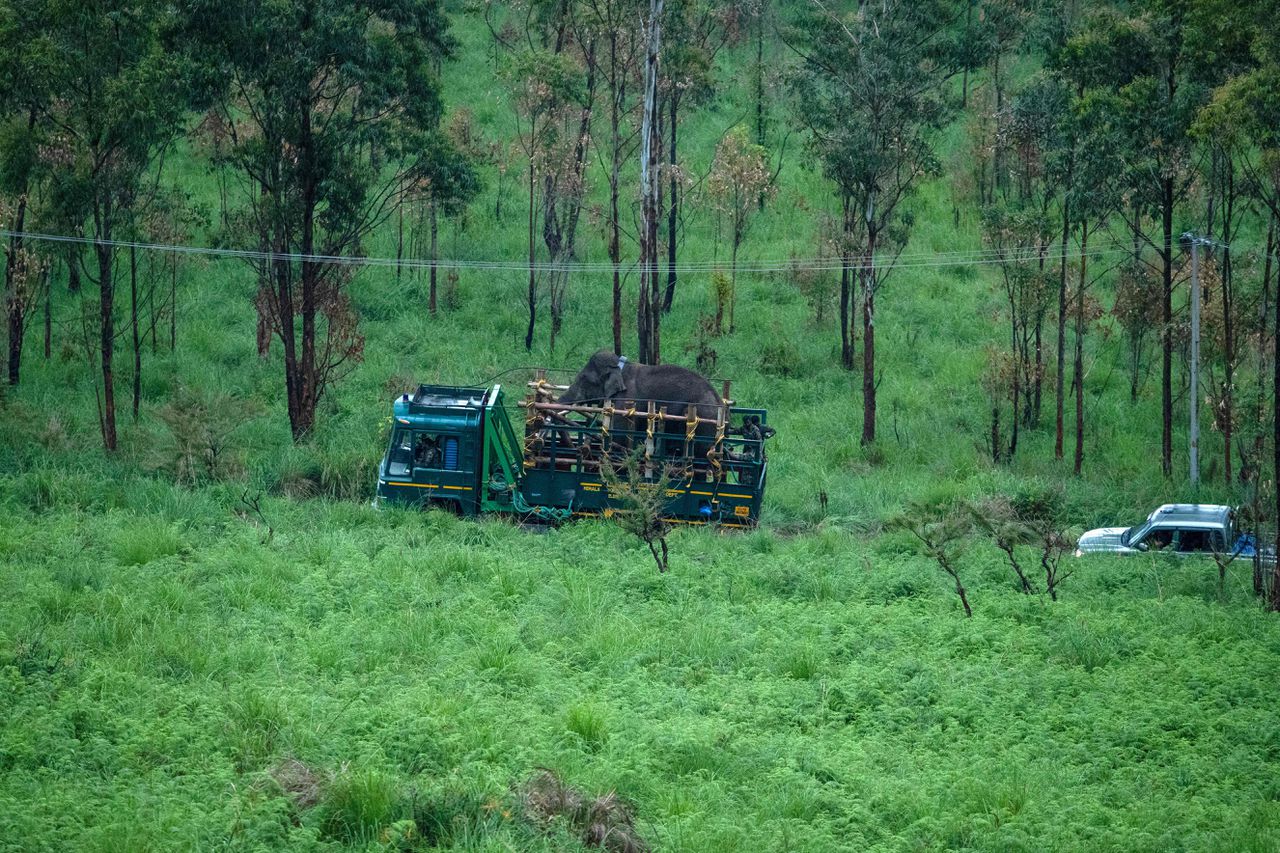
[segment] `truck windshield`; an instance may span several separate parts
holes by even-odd
[[[413,433],[409,430],[399,430],[395,435],[388,452],[387,463],[387,474],[394,476],[404,476],[409,474],[413,459]]]

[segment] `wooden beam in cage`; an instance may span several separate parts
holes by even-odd
[[[609,407],[605,406],[572,405],[549,402],[538,402],[522,401],[519,405],[537,410],[557,413],[570,412],[597,415],[609,414]],[[727,423],[724,406],[717,407],[718,415],[716,419],[697,417],[695,423],[711,426],[719,426]],[[646,416],[645,411],[638,408],[633,411],[630,407],[612,406],[612,414],[639,417]],[[687,424],[690,416],[655,412],[655,417],[662,420]]]

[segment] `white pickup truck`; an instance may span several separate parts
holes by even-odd
[[[1205,504],[1165,504],[1153,511],[1144,523],[1130,527],[1111,527],[1092,530],[1080,536],[1075,556],[1095,553],[1132,554],[1161,551],[1181,555],[1210,555],[1215,553],[1250,559],[1257,553],[1257,544],[1253,535],[1236,531],[1234,510],[1229,506]],[[1269,552],[1263,552],[1264,559],[1273,557]]]

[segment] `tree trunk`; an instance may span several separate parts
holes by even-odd
[[[11,386],[19,385],[22,350],[25,334],[26,295],[23,291],[29,284],[30,270],[26,269],[23,259],[23,238],[19,235],[24,231],[28,197],[25,181],[18,198],[13,231],[9,241],[9,250],[5,268],[5,291],[9,341],[8,354],[8,381]],[[34,110],[29,114],[28,133],[34,128],[36,115]],[[23,269],[18,269],[21,262]]]
[[[404,202],[403,194],[397,201],[397,238],[396,261],[396,276],[397,282],[401,281],[403,268],[404,230],[404,216],[403,212]]]
[[[67,251],[68,281],[68,291],[74,294],[79,293],[81,289],[80,249],[78,245],[72,244]]]
[[[1167,478],[1172,476],[1172,431],[1173,427],[1172,360],[1173,343],[1172,338],[1173,244],[1174,185],[1172,177],[1162,178],[1162,226],[1163,244],[1159,253],[1161,257],[1163,282],[1162,295],[1162,394],[1161,398],[1162,426],[1161,462],[1163,475]]]
[[[293,298],[292,265],[285,258],[277,256],[273,262],[276,292],[274,306],[278,312],[277,325],[282,345],[286,384],[286,404],[291,427],[297,421],[300,408],[298,376],[296,329]],[[275,241],[276,251],[283,255],[285,248],[285,241],[282,228],[277,223]]]
[[[52,285],[48,267],[46,267],[44,278],[44,346],[43,350],[44,358],[47,362],[51,357],[51,343],[52,333],[51,310],[51,301]]]
[[[764,149],[766,140],[765,101],[763,59],[764,33],[764,14],[767,7],[766,3],[760,3],[757,7],[757,37],[755,93],[755,104],[756,144]],[[757,199],[758,208],[763,211],[765,204],[765,195],[763,189]],[[731,321],[731,332],[733,327]]]
[[[969,85],[970,64],[968,56],[966,55],[962,72],[962,110],[967,108]],[[973,0],[966,0],[965,25],[966,42],[971,35],[971,26],[973,6]]]
[[[1280,352],[1277,352],[1273,360],[1273,404],[1272,415],[1273,437],[1273,473],[1274,495],[1276,514],[1276,535],[1274,543],[1274,552],[1277,558],[1273,565],[1271,592],[1269,605],[1271,610],[1280,612]],[[1273,339],[1280,348],[1280,291],[1274,299]]]
[[[610,96],[611,156],[609,184],[610,188],[610,223],[608,252],[612,267],[612,327],[615,355],[622,355],[622,289],[620,267],[619,178],[621,163],[621,134],[620,127],[622,100],[625,96],[625,75],[618,74],[617,59],[617,30],[612,28],[609,34],[610,46]]]
[[[171,260],[170,299],[169,307],[170,321],[170,353],[176,352],[176,316],[177,310],[176,293],[176,289],[178,269],[178,264],[177,255],[172,255]]]
[[[867,250],[862,271],[863,289],[863,420],[861,442],[863,446],[874,443],[876,436],[876,414],[875,337],[874,302],[877,272],[875,262],[877,231],[872,224],[868,222],[868,233]]]
[[[1000,429],[999,404],[992,406],[990,438],[990,445],[993,463],[1000,464],[1002,457],[1002,445]]]
[[[536,272],[535,268],[534,213],[535,172],[533,158],[530,156],[529,167],[528,200],[528,286],[527,299],[528,321],[525,339],[526,351],[531,352],[536,320]]]
[[[100,332],[101,370],[103,385],[103,407],[101,423],[101,429],[105,450],[114,452],[118,446],[115,412],[113,365],[114,345],[114,283],[113,279],[114,247],[111,243],[110,207],[102,216],[100,228],[101,239],[95,242],[95,250],[98,262],[100,293]]]
[[[1070,230],[1070,211],[1069,200],[1064,194],[1060,262],[1060,279],[1059,286],[1056,370],[1055,430],[1055,459],[1064,458],[1064,423],[1065,359],[1067,306],[1067,247]],[[1069,164],[1064,186],[1071,187],[1072,169]]]
[[[131,327],[133,354],[132,419],[136,422],[139,416],[140,404],[142,362],[139,329],[138,307],[137,264],[136,247],[130,245],[130,285],[131,307]]]
[[[841,366],[848,371],[853,369],[853,354],[850,339],[850,282],[851,264],[847,252],[842,254],[840,308],[841,356]]]
[[[677,133],[678,91],[674,86],[669,98],[670,143],[668,163],[670,169],[668,223],[668,243],[667,248],[668,258],[666,290],[663,305],[664,312],[669,312],[672,307],[677,281],[677,239],[679,192],[676,167],[677,159]]]
[[[1003,90],[1000,72],[1000,54],[998,49],[994,52],[992,81],[995,93],[995,109],[993,119],[993,137],[995,141],[992,150],[992,195],[993,201],[997,194],[1002,194],[1007,186],[1007,180],[1004,173],[1003,155],[1004,151],[1001,142],[1000,120],[1003,108]]]
[[[969,602],[967,598],[967,592],[961,581],[958,571],[948,563],[944,563],[942,568],[953,578],[956,593],[960,599],[967,618],[972,618],[972,610]]]
[[[1087,245],[1089,234],[1089,224],[1086,219],[1081,221],[1080,265],[1076,298],[1075,342],[1073,368],[1073,384],[1075,391],[1075,451],[1073,471],[1076,476],[1081,475],[1084,453],[1083,341],[1085,332],[1085,293],[1087,282]]]
[[[315,155],[309,106],[301,108],[301,129],[298,154],[302,176],[301,208],[302,222],[300,250],[302,257],[300,264],[302,341],[297,383],[299,405],[296,420],[292,423],[294,442],[300,442],[310,435],[313,430],[320,389],[316,360],[316,321],[318,292],[322,270],[321,263],[315,260],[315,229],[318,204],[318,189],[314,163]]]
[[[1222,408],[1219,421],[1222,427],[1223,441],[1224,483],[1230,487],[1233,479],[1233,443],[1235,350],[1234,319],[1233,266],[1230,245],[1234,237],[1235,192],[1233,159],[1228,155],[1224,157],[1225,184],[1222,202],[1223,211],[1221,280],[1220,285],[1223,316],[1223,359],[1224,377],[1222,389]]]
[[[735,311],[736,307],[736,288],[737,258],[741,240],[738,234],[735,233],[731,251],[731,268],[729,302],[728,310],[729,324],[729,332],[732,334],[736,329]]]
[[[850,244],[853,229],[852,198],[846,192],[842,196],[842,224],[844,239],[841,248],[841,362],[843,369],[853,370],[855,357],[852,330],[855,324],[856,316],[856,302],[852,297],[852,290],[855,283]]]
[[[152,357],[158,355],[157,328],[156,288],[156,261],[153,255],[149,262],[149,285],[147,295],[147,305],[149,326],[148,331],[144,333],[143,340],[150,339]]]
[[[1041,416],[1042,400],[1042,385],[1044,361],[1043,356],[1043,329],[1044,313],[1043,302],[1037,310],[1036,323],[1034,333],[1034,347],[1035,357],[1033,403],[1031,408],[1032,414],[1027,426],[1039,426]]]
[[[437,313],[437,271],[438,249],[438,210],[434,192],[429,201],[429,256],[430,260],[429,275],[429,312],[433,315]]]
[[[642,204],[641,231],[641,272],[638,323],[640,334],[640,361],[650,364],[660,364],[660,320],[661,292],[658,280],[657,242],[660,186],[657,173],[658,159],[658,117],[657,88],[661,39],[661,19],[665,0],[650,0],[650,9],[646,27],[646,57],[641,135],[641,182]]]

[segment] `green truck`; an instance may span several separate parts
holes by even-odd
[[[616,473],[630,464],[640,487],[663,488],[666,494],[665,517],[676,523],[746,528],[758,524],[767,476],[766,439],[773,434],[765,410],[723,405],[713,412],[690,410],[687,415],[668,415],[661,401],[648,401],[642,406],[585,405],[559,406],[553,398],[554,387],[539,377],[515,410],[516,419],[507,408],[502,387],[425,385],[394,400],[389,445],[379,468],[377,499],[379,503],[445,508],[466,516],[503,512],[529,520],[558,523],[576,516],[609,515],[623,507]]]

